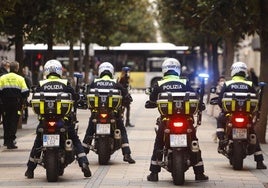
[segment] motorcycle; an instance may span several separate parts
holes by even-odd
[[[144,108],[157,108],[161,116],[159,117],[157,122],[159,125],[164,127],[164,145],[163,150],[158,151],[158,155],[160,155],[163,160],[161,161],[157,161],[158,165],[165,169],[171,173],[173,180],[174,185],[183,185],[185,182],[185,172],[191,167],[195,165],[199,162],[201,158],[201,154],[198,141],[197,139],[193,137],[193,132],[196,132],[197,127],[201,125],[202,115],[203,95],[204,97],[205,79],[209,76],[204,74],[203,74],[199,76],[202,78],[201,82],[201,86],[202,87],[198,88],[198,92],[166,92],[158,94],[158,99],[156,103],[154,103],[151,101],[147,101]],[[150,94],[152,89],[147,87],[146,94]],[[198,125],[194,126],[195,121]],[[157,132],[159,128],[156,128],[155,131]]]
[[[117,117],[121,109],[122,105],[122,100],[121,91],[114,89],[99,89],[91,89],[87,95],[87,101],[88,107],[91,111],[92,115],[92,121],[95,128],[95,132],[93,136],[93,143],[88,143],[90,146],[90,150],[94,151],[98,156],[98,161],[100,165],[107,165],[110,159],[110,156],[116,151],[121,148],[121,131],[117,127]]]
[[[38,164],[42,166],[46,169],[46,176],[48,182],[54,182],[58,181],[58,177],[64,175],[64,169],[75,160],[75,149],[73,143],[71,139],[69,139],[68,132],[69,127],[65,120],[66,117],[70,118],[67,121],[69,121],[74,125],[76,130],[78,129],[78,122],[76,116],[76,106],[71,93],[65,93],[35,92],[35,88],[33,86],[33,94],[31,102],[31,106],[35,114],[37,114],[40,121],[39,127],[37,131],[42,138],[42,146],[39,148],[37,148],[37,152],[41,152],[40,158],[36,158],[35,161]],[[75,75],[77,78],[77,83],[78,81],[79,75]]]
[[[46,169],[46,175],[48,182],[56,182],[59,176],[63,175],[65,167],[70,164],[75,160],[75,154],[72,141],[71,139],[68,139],[68,128],[65,122],[64,117],[70,114],[73,104],[72,98],[71,94],[67,93],[33,93],[33,97],[31,101],[33,111],[38,115],[41,120],[40,125],[37,131],[42,137],[43,144],[41,148],[38,148],[38,152],[42,152],[41,153],[40,159],[36,159],[37,163],[42,166]]]
[[[229,159],[229,162],[232,166],[234,170],[241,170],[243,167],[243,161],[246,157],[246,156],[254,154],[257,141],[256,134],[252,132],[257,121],[258,121],[260,105],[261,105],[262,91],[265,84],[261,82],[261,87],[259,91],[259,95],[254,93],[240,93],[228,92],[224,93],[222,100],[222,104],[223,110],[225,114],[226,122],[224,140],[222,143],[224,149],[217,151]],[[214,105],[218,105],[218,97],[215,97],[210,100],[210,104]],[[214,92],[213,88],[210,92]]]

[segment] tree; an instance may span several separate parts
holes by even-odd
[[[268,2],[265,0],[260,0],[258,6],[259,4],[260,10],[260,20],[261,20],[259,29],[260,29],[261,52],[261,61],[260,76],[260,80],[265,82],[268,83],[267,71],[268,69]],[[266,102],[262,102],[261,112],[260,116],[260,120],[256,127],[256,131],[258,136],[259,141],[262,143],[266,143],[266,138],[265,140],[267,122],[268,108],[268,103]],[[268,84],[264,89],[264,93],[263,98],[264,99],[268,98]]]

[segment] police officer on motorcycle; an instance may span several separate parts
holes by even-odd
[[[48,60],[44,66],[44,72],[47,78],[47,79],[40,81],[38,86],[35,91],[38,92],[62,92],[71,93],[74,99],[76,98],[74,89],[71,87],[70,83],[66,80],[61,78],[62,76],[62,66],[60,62],[56,60]],[[72,139],[75,149],[78,160],[79,165],[85,177],[91,177],[91,172],[89,168],[89,163],[80,140],[76,133],[75,128],[71,120],[71,117],[64,117],[68,119],[65,122],[69,124],[68,135],[70,139]],[[29,179],[34,178],[34,169],[36,168],[37,164],[34,159],[39,158],[41,153],[38,149],[42,146],[42,139],[40,133],[36,131],[36,137],[30,155],[27,165],[27,170],[24,175]],[[40,123],[37,129],[38,129],[41,123],[40,119]]]
[[[223,86],[219,95],[218,104],[222,109],[222,99],[225,92],[232,92],[237,93],[241,92],[246,93],[256,93],[256,91],[252,82],[247,80],[246,81],[247,70],[247,66],[245,63],[241,62],[235,62],[231,67],[231,75],[232,79],[228,81],[225,82]],[[219,144],[218,151],[220,154],[223,150],[224,146],[224,134],[226,122],[225,113],[222,111],[217,119],[217,136],[219,140]],[[256,168],[259,169],[265,169],[267,168],[263,161],[264,160],[263,155],[258,141],[257,139],[256,149],[254,155],[254,159],[257,163]],[[253,128],[251,133],[255,134],[255,132]]]
[[[128,92],[126,88],[125,88],[119,83],[118,83],[116,79],[113,79],[114,72],[114,68],[112,64],[108,62],[104,62],[99,65],[98,72],[99,78],[94,79],[90,86],[89,86],[88,90],[92,88],[105,89],[116,89],[120,90],[123,98],[122,102],[124,106],[125,105],[131,102],[132,102],[132,98]],[[129,145],[128,137],[127,134],[126,129],[124,125],[122,117],[121,112],[118,112],[117,117],[117,125],[121,132],[122,140],[122,147],[121,145],[123,156],[123,161],[127,162],[131,164],[135,163],[135,161],[131,156],[131,151]],[[83,142],[83,146],[86,153],[89,153],[89,148],[92,142],[93,136],[95,132],[95,129],[94,124],[92,121],[92,115],[89,119],[88,127],[86,131]]]
[[[177,59],[173,58],[168,58],[163,62],[162,67],[163,79],[157,82],[157,83],[152,89],[150,96],[149,100],[150,99],[149,103],[156,103],[159,93],[166,92],[188,92],[186,91],[194,92],[194,89],[190,85],[187,79],[183,79],[179,77],[181,72],[181,67],[180,63]],[[150,169],[151,173],[147,177],[147,181],[158,181],[158,174],[161,170],[161,167],[156,162],[162,160],[162,156],[157,155],[158,151],[163,149],[164,145],[163,139],[164,135],[164,131],[165,127],[160,123],[158,123],[158,127],[159,126],[155,140],[153,152],[151,159]],[[200,156],[200,160],[193,168],[195,175],[195,180],[208,180],[208,176],[204,175],[204,168],[202,159]],[[192,135],[195,141],[197,140],[196,133],[197,132],[193,132]],[[200,153],[201,156],[201,150]]]

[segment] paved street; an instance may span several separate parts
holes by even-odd
[[[142,92],[136,92],[132,94],[134,101],[131,107],[131,123],[135,124],[135,127],[127,128],[133,158],[136,160],[136,164],[130,164],[123,162],[122,154],[120,150],[111,156],[110,164],[106,166],[99,166],[96,153],[90,152],[88,156],[92,173],[92,178],[84,178],[82,173],[77,163],[73,163],[65,169],[64,175],[60,177],[58,182],[49,184],[46,180],[45,169],[39,165],[35,172],[35,179],[26,179],[24,176],[27,161],[35,136],[35,127],[37,123],[36,117],[29,108],[30,116],[27,125],[23,125],[22,129],[18,130],[18,137],[17,141],[18,149],[14,150],[7,150],[3,145],[3,139],[0,140],[0,187],[25,187],[29,188],[40,187],[47,187],[51,188],[56,187],[73,187],[77,188],[88,187],[112,188],[121,187],[141,188],[150,187],[174,187],[170,173],[163,169],[159,175],[159,182],[148,182],[145,177],[149,174],[149,170],[150,159],[152,152],[155,134],[154,129],[155,120],[158,115],[157,109],[145,109],[144,104],[148,97]],[[252,155],[248,157],[244,160],[244,169],[240,171],[234,171],[225,157],[216,152],[217,144],[213,142],[212,135],[215,130],[215,118],[208,116],[204,111],[202,124],[198,129],[198,135],[205,167],[205,172],[209,177],[209,181],[205,182],[195,182],[192,168],[186,172],[186,177],[185,187],[215,187],[219,188],[228,187],[250,187],[255,188],[268,187],[268,170],[256,170],[256,164]],[[88,122],[89,110],[78,110],[78,118],[80,122],[79,135],[82,140],[84,133]],[[265,162],[268,166],[268,144],[261,145],[264,152]],[[3,136],[3,129],[0,125],[0,135]]]

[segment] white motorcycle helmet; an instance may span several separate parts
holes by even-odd
[[[173,58],[169,58],[165,60],[162,65],[162,72],[164,76],[168,71],[177,73],[178,75],[179,76],[180,76],[181,70],[181,65],[179,61],[177,59]]]
[[[107,72],[108,75],[110,73],[113,78],[114,72],[114,68],[112,64],[108,62],[104,62],[100,64],[98,70],[98,75],[100,76],[105,72]]]
[[[54,73],[58,74],[61,78],[62,74],[62,64],[57,60],[53,60],[55,59],[51,60],[50,60],[45,63],[44,68],[44,72],[45,76],[47,76],[52,73]]]
[[[236,74],[240,72],[246,73],[245,74],[246,77],[247,73],[247,65],[243,62],[235,62],[231,67],[231,77],[232,77]]]

